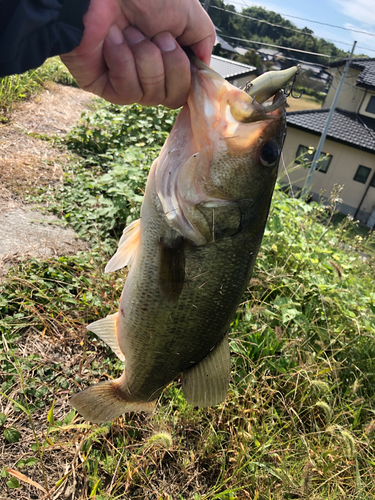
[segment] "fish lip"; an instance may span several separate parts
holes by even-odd
[[[271,104],[265,105],[261,104],[261,105],[263,109],[266,114],[272,113],[279,111],[283,112],[286,111],[286,94],[282,91],[284,90],[279,90],[273,97],[272,102]],[[281,113],[277,113],[278,116]]]

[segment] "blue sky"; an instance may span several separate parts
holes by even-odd
[[[368,35],[321,25],[288,17],[285,15],[291,15],[348,28],[356,29],[370,32],[375,34],[375,0],[272,0],[260,1],[244,0],[225,0],[225,2],[235,5],[237,11],[241,12],[241,6],[261,6],[265,8],[282,14],[299,28],[307,27],[312,30],[316,36],[328,39],[334,40],[335,45],[346,51],[350,50],[355,39],[358,43],[354,54],[364,54],[375,58],[375,36]]]

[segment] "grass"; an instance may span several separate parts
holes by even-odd
[[[219,500],[250,499],[370,500],[375,497],[374,399],[375,381],[375,313],[373,232],[353,239],[354,224],[348,219],[327,224],[333,213],[316,203],[306,204],[276,189],[263,242],[252,279],[230,329],[232,379],[227,399],[216,408],[198,409],[186,404],[178,380],[165,389],[153,415],[127,414],[106,425],[90,425],[69,406],[69,396],[95,382],[119,377],[124,365],[84,326],[115,310],[127,271],[107,275],[102,272],[125,223],[137,217],[148,169],[175,117],[162,108],[118,107],[105,104],[87,117],[64,139],[68,146],[81,154],[82,160],[67,165],[63,184],[48,191],[40,189],[40,200],[48,198],[49,206],[93,244],[91,252],[56,259],[23,261],[13,268],[0,288],[0,361],[1,393],[0,438],[3,452],[0,485],[0,496],[7,498],[27,498]]]
[[[49,82],[54,82],[67,85],[72,85],[77,86],[76,82],[58,57],[48,59],[41,67],[34,70],[30,70],[20,75],[13,75],[0,78],[0,122],[7,122],[10,114],[15,104],[29,98],[47,86]]]

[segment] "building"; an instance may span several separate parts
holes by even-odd
[[[256,76],[256,72],[257,70],[255,66],[252,66],[231,60],[218,56],[212,55],[210,64],[212,68],[224,78],[235,86],[240,87],[244,87],[246,83],[252,81]]]
[[[365,223],[371,220],[371,228],[375,215],[375,59],[365,58],[352,59],[330,126],[317,169],[313,176],[311,194],[315,200],[324,192],[323,198],[328,197],[336,184],[345,186],[340,196],[344,200],[340,208],[342,213],[348,214]],[[283,152],[284,162],[290,172],[289,177],[294,189],[298,191],[302,188],[322,132],[337,88],[347,60],[341,60],[331,65],[332,81],[322,109],[298,111],[287,113],[288,130]],[[285,174],[281,180],[282,184],[287,184]]]

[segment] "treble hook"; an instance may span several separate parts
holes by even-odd
[[[299,73],[300,67],[300,65],[297,65],[298,69],[298,70],[295,74],[289,90],[288,91],[286,87],[284,90],[284,93],[286,97],[292,96],[293,98],[298,99],[303,95],[303,89],[301,92],[299,96],[294,95],[295,86],[296,82],[296,78]]]

